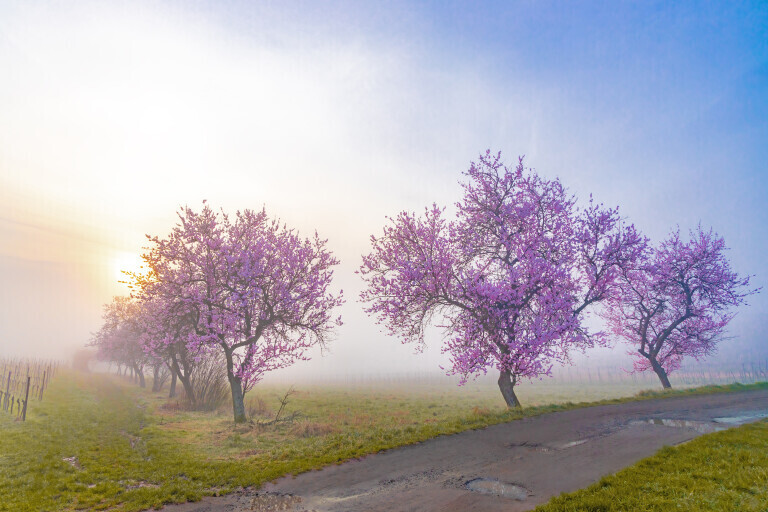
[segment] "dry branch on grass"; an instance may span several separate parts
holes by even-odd
[[[259,426],[269,426],[276,425],[280,423],[291,423],[302,416],[299,411],[295,411],[286,416],[283,416],[285,409],[289,402],[289,397],[297,393],[297,392],[292,385],[285,393],[282,398],[278,398],[280,406],[274,417],[270,420],[266,421],[255,421],[255,423],[251,417],[251,422]],[[264,404],[264,410],[267,410],[263,400],[257,398],[259,406],[260,405]]]

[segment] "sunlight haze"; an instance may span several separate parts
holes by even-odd
[[[138,270],[147,235],[165,236],[175,223],[180,205],[200,209],[203,200],[228,212],[263,208],[307,237],[316,230],[340,260],[333,286],[344,289],[343,325],[327,353],[282,372],[315,372],[319,375],[441,371],[440,332],[430,332],[424,355],[388,336],[362,310],[357,297],[363,285],[355,270],[388,216],[438,203],[449,207],[459,199],[461,173],[486,149],[501,151],[508,166],[520,155],[544,177],[558,177],[584,203],[592,192],[597,201],[614,206],[655,242],[677,226],[685,233],[700,222],[725,237],[733,268],[764,287],[768,246],[768,56],[766,4],[623,3],[607,9],[603,3],[527,2],[446,3],[442,2],[9,2],[0,3],[0,158],[0,354],[68,359],[100,326],[101,305],[128,291],[121,272]],[[735,339],[723,343],[719,357],[730,360],[768,356],[765,313],[768,303],[764,293],[750,298],[728,329]],[[588,361],[631,367],[624,345],[597,352]]]

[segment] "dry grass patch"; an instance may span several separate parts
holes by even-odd
[[[331,434],[340,432],[340,428],[333,424],[307,420],[300,420],[290,427],[289,431],[289,435],[303,438],[325,436]]]

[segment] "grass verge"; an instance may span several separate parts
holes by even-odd
[[[676,447],[665,447],[654,455],[599,481],[588,488],[554,498],[546,504],[536,508],[535,512],[572,512],[653,511],[768,511],[768,422],[762,421],[723,431],[702,436]]]
[[[390,448],[419,442],[430,438],[540,414],[579,407],[662,397],[768,388],[768,384],[712,386],[690,390],[644,393],[636,397],[587,403],[538,406],[510,412],[480,397],[450,392],[424,392],[388,390],[349,391],[338,389],[311,389],[292,396],[288,412],[302,413],[295,421],[268,426],[255,423],[235,426],[226,411],[220,414],[178,411],[167,399],[109,376],[62,373],[52,384],[44,402],[32,402],[26,423],[16,422],[8,415],[0,415],[0,511],[142,510],[171,502],[193,501],[207,495],[229,492],[240,487],[258,486],[285,474],[294,474]],[[271,404],[261,392],[250,397],[251,414],[269,417]]]

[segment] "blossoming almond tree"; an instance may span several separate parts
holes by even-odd
[[[682,240],[678,229],[656,248],[646,248],[635,264],[624,267],[618,283],[621,292],[611,296],[611,306],[604,313],[614,334],[636,347],[634,367],[636,371],[654,370],[664,388],[671,388],[668,374],[679,368],[684,357],[689,356],[699,360],[715,351],[727,325],[734,316],[730,309],[745,303],[746,296],[757,293],[760,289],[748,289],[750,276],[742,277],[732,270],[725,255],[726,247],[723,238],[698,226],[687,241]]]
[[[235,422],[245,422],[244,394],[267,372],[306,358],[306,350],[317,344],[323,345],[336,326],[341,324],[341,317],[332,318],[332,311],[343,303],[342,293],[330,293],[332,269],[338,262],[326,248],[326,241],[316,236],[306,240],[276,220],[269,219],[265,211],[256,212],[249,210],[237,212],[233,220],[223,213],[218,214],[205,205],[199,214],[186,207],[179,212],[180,221],[167,239],[149,238],[154,247],[144,256],[155,280],[148,291],[156,297],[181,305],[191,313],[195,331],[187,345],[217,348],[223,352],[232,395]]]
[[[419,216],[403,211],[385,227],[382,237],[372,237],[372,252],[364,257],[360,272],[368,287],[360,294],[368,312],[404,342],[424,342],[424,329],[437,314],[446,336],[442,351],[449,354],[452,367],[449,372],[466,378],[494,367],[499,371],[498,386],[508,406],[521,406],[513,389],[519,380],[549,374],[554,363],[567,361],[571,348],[585,348],[604,341],[603,333],[590,333],[581,321],[589,307],[607,298],[616,277],[615,264],[632,257],[643,241],[631,226],[620,229],[618,212],[593,205],[577,213],[574,200],[557,180],[546,180],[524,166],[521,158],[513,171],[488,151],[468,169],[463,200],[456,204],[456,220],[446,220],[444,209],[434,205]]]

